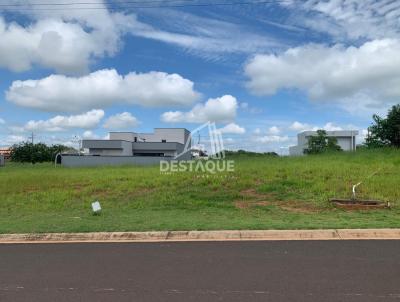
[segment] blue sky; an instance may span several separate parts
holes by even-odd
[[[207,121],[215,121],[222,132],[226,148],[287,153],[287,147],[296,143],[296,134],[301,131],[322,128],[329,130],[342,129],[358,129],[361,141],[373,113],[383,114],[400,98],[400,3],[394,1],[310,0],[264,1],[258,4],[209,6],[180,6],[216,3],[208,0],[176,1],[170,0],[129,4],[124,1],[81,1],[89,4],[64,5],[69,1],[24,1],[15,0],[5,2],[11,6],[0,8],[0,145],[5,146],[25,140],[33,131],[38,141],[75,145],[74,138],[104,138],[109,131],[129,130],[148,133],[155,127],[185,127],[190,130]],[[217,3],[232,3],[238,0],[222,0]],[[36,6],[35,3],[47,3],[52,5]]]

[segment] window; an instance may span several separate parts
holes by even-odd
[[[164,157],[164,153],[133,153],[133,156],[147,156],[160,157]]]

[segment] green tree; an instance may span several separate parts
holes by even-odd
[[[58,145],[48,146],[42,143],[33,144],[28,142],[24,142],[19,144],[12,146],[11,151],[11,160],[15,162],[29,162],[33,164],[40,162],[44,162],[53,161],[56,154],[70,149],[70,148],[62,145]]]
[[[308,140],[308,148],[304,150],[305,155],[306,154],[317,154],[329,151],[342,151],[341,147],[337,144],[337,139],[334,137],[329,137],[327,136],[327,132],[324,130],[317,130],[317,134],[313,136],[311,136]]]
[[[394,106],[389,110],[386,118],[383,118],[375,114],[373,117],[374,123],[368,129],[369,134],[366,139],[366,145],[371,148],[389,146],[400,148],[400,104]]]

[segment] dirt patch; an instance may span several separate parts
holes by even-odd
[[[240,192],[240,194],[244,197],[246,197],[260,199],[266,198],[264,197],[267,195],[259,193],[254,189],[247,189]]]
[[[275,197],[270,194],[265,194],[257,192],[255,189],[251,188],[249,189],[243,190],[239,193],[243,196],[243,200],[238,200],[234,202],[235,207],[241,209],[248,209],[253,208],[258,206],[260,207],[273,205],[274,203]]]
[[[275,205],[281,209],[289,212],[309,214],[312,213],[316,213],[320,211],[318,208],[311,204],[301,201],[286,201],[278,200],[276,196],[270,193],[268,194],[259,193],[254,189],[247,189],[240,192],[244,199],[250,199],[248,200],[239,200],[234,202],[235,207],[239,209],[250,209],[259,206],[259,207]]]
[[[238,200],[234,202],[235,207],[241,209],[247,209],[252,208],[258,206],[268,206],[274,204],[270,201],[266,201],[266,199],[270,199],[271,196],[270,196],[266,194],[258,193],[255,189],[251,188],[249,189],[243,190],[239,193],[243,196],[243,200]]]
[[[390,208],[390,204],[382,201],[374,200],[357,200],[335,199],[331,199],[330,201],[335,207],[346,210],[366,210],[383,209]]]

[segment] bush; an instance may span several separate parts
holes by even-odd
[[[400,103],[399,105],[394,106],[389,110],[386,118],[383,118],[375,114],[373,117],[374,124],[368,128],[369,133],[366,139],[366,145],[370,148],[382,147],[386,146],[390,146],[398,148],[400,147]]]
[[[29,162],[33,164],[40,162],[45,162],[54,161],[56,154],[70,149],[69,147],[62,145],[56,145],[48,146],[42,143],[33,144],[31,143],[25,142],[12,146],[11,150],[11,154],[10,156],[12,161],[17,162]]]

